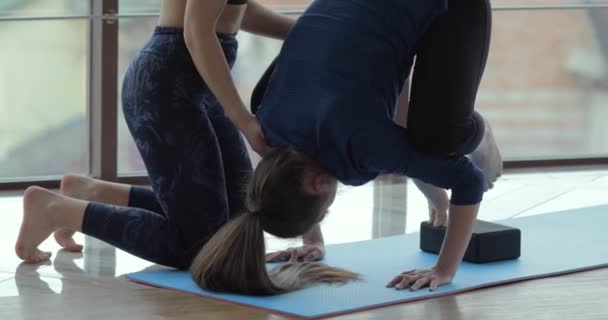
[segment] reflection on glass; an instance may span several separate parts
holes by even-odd
[[[595,156],[608,154],[608,130],[603,119],[608,119],[608,15],[608,8],[587,10],[500,11],[495,12],[494,17],[492,45],[488,62],[477,101],[478,110],[488,118],[493,125],[497,141],[507,159]],[[551,25],[567,26],[567,28],[550,28]]]
[[[492,48],[477,101],[477,107],[492,123],[499,144],[506,159],[550,158],[600,156],[608,154],[608,127],[604,125],[604,119],[608,119],[608,9],[596,9],[499,11],[494,12]],[[280,42],[256,37],[241,32],[239,58],[233,72],[243,99],[248,102],[252,88],[265,68],[279,50]],[[127,63],[148,38],[155,20],[134,19],[128,24],[121,22],[121,62],[121,78]],[[143,167],[121,121],[120,172],[142,171]],[[552,28],[556,25],[563,25],[569,28]]]
[[[122,111],[122,105],[120,97],[123,79],[127,69],[131,61],[150,38],[157,23],[157,18],[126,18],[120,20],[119,24],[118,65],[118,91],[119,95],[118,102],[118,171],[120,174],[129,173],[141,173],[145,171],[145,167],[128,129]]]
[[[373,182],[374,202],[372,228],[372,238],[377,238],[403,234],[406,232],[407,210],[407,202],[408,198],[407,189],[407,178],[400,176],[387,175],[380,177]]]
[[[122,14],[150,13],[159,12],[160,10],[160,6],[161,0],[119,0],[119,13]],[[173,0],[167,0],[170,1],[175,1]]]
[[[119,13],[124,14],[151,13],[160,11],[160,0],[119,0]],[[268,6],[273,9],[278,10],[302,10],[308,6],[313,0],[257,0],[258,2]]]
[[[608,0],[493,0],[492,3],[493,7],[498,8],[502,7],[511,8],[541,7],[585,6],[588,7],[597,6],[608,5]]]
[[[58,175],[68,172],[87,173],[87,147],[86,142],[87,130],[85,121],[87,82],[87,50],[88,20],[59,20],[57,21],[30,21],[0,22],[0,42],[2,46],[0,56],[0,179],[36,176]]]
[[[55,16],[84,15],[88,14],[90,1],[78,0],[2,0],[0,3],[0,17],[38,16]]]

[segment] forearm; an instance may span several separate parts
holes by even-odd
[[[324,245],[324,241],[321,229],[319,224],[318,224],[313,227],[313,228],[303,235],[303,244],[305,245],[314,244],[319,245],[317,244]]]
[[[292,17],[278,13],[262,5],[256,1],[250,0],[244,16],[241,28],[245,31],[255,34],[268,37],[284,40],[296,21],[295,17]]]
[[[233,80],[220,43],[214,31],[209,30],[197,31],[199,32],[186,33],[187,45],[195,65],[198,71],[211,91],[216,97],[226,112],[229,118],[238,126],[240,121],[248,114],[243,105]]]
[[[449,220],[445,238],[439,256],[436,267],[446,273],[454,275],[458,269],[470,240],[474,224],[479,208],[479,204],[474,205],[451,205],[449,209]]]

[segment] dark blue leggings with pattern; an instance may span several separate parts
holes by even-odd
[[[153,189],[131,187],[129,207],[122,207],[93,202],[88,205],[84,217],[82,228],[83,233],[95,237],[130,253],[153,262],[178,268],[188,268],[193,258],[210,237],[231,218],[244,209],[244,187],[253,170],[245,144],[237,129],[226,116],[221,106],[204,83],[196,69],[184,41],[182,29],[176,28],[157,27],[151,39],[132,62],[125,76],[122,91],[122,102],[125,119],[145,164]],[[228,63],[232,67],[236,58],[238,43],[233,35],[218,34]]]

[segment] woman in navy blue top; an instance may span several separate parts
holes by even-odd
[[[291,30],[279,56],[254,95],[252,103],[267,143],[277,149],[268,157],[302,157],[299,189],[272,196],[287,198],[283,210],[302,210],[300,201],[293,201],[296,192],[319,195],[319,208],[322,212],[332,201],[336,180],[348,185],[361,185],[385,173],[406,175],[438,187],[451,190],[449,231],[437,265],[429,270],[417,270],[399,275],[388,285],[400,288],[408,287],[415,289],[428,285],[432,289],[451,280],[465,251],[484,190],[499,175],[494,171],[486,184],[483,171],[465,156],[478,148],[486,132],[483,118],[473,110],[475,97],[488,52],[490,25],[490,6],[485,0],[461,1],[429,0],[316,0]],[[392,119],[402,90],[409,76],[416,55],[407,129],[398,126]],[[318,226],[309,232],[317,235],[305,236],[305,246],[298,252],[281,252],[273,256],[273,260],[303,256],[323,256],[322,245],[306,238],[321,238]],[[279,180],[279,172],[284,168],[275,168]],[[291,175],[298,171],[291,168]],[[288,167],[288,159],[283,166]]]

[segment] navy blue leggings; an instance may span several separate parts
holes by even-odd
[[[125,119],[145,164],[153,189],[131,187],[129,207],[121,207],[93,202],[88,205],[84,217],[82,228],[83,233],[95,237],[130,253],[153,262],[178,268],[188,268],[193,258],[210,237],[225,223],[244,209],[244,187],[252,172],[252,167],[245,144],[237,129],[226,116],[222,108],[197,72],[184,41],[182,29],[176,28],[157,27],[151,39],[131,64],[125,76],[122,91],[122,102]],[[233,65],[236,58],[238,43],[233,35],[218,34],[229,66]]]

